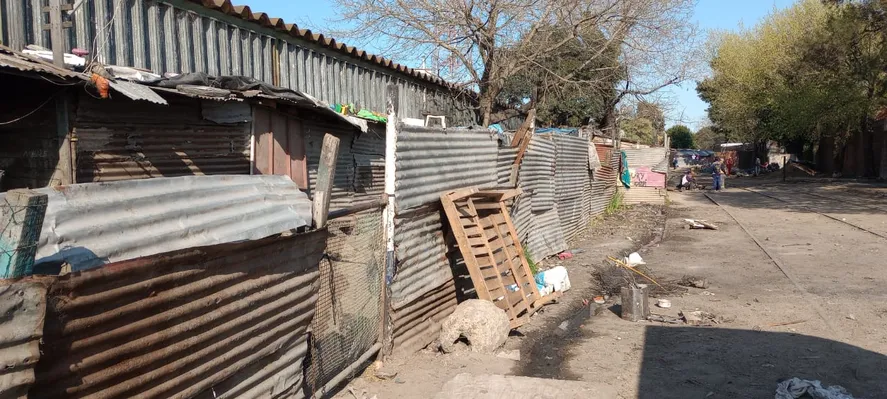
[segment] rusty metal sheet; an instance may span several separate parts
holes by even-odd
[[[327,231],[323,230],[305,234],[187,249],[111,264],[104,267],[61,276],[49,288],[43,355],[37,369],[36,382],[30,393],[30,398],[188,398],[193,397],[258,398],[277,397],[283,392],[301,391],[306,338],[317,300],[318,264],[323,255]]]
[[[4,365],[0,373],[0,397],[11,399],[18,398],[27,399],[29,387],[35,382],[34,368],[41,356],[39,346],[43,333],[47,285],[52,279],[28,278],[20,281],[0,280],[0,314],[4,315],[0,321],[0,364]]]
[[[436,205],[425,207],[406,215],[398,215],[395,219],[395,254],[397,261],[396,274],[390,286],[392,308],[397,308],[418,298],[445,282],[454,279],[447,256],[447,249],[443,233],[440,205]]]
[[[438,337],[442,321],[454,311],[457,305],[456,288],[454,282],[450,280],[439,286],[433,287],[420,297],[407,304],[393,309],[391,314],[393,343],[393,355],[409,355],[425,347]]]
[[[250,125],[246,123],[222,125],[203,119],[200,110],[200,100],[185,98],[170,98],[168,107],[145,102],[121,101],[101,101],[84,94],[80,98],[77,115],[73,123],[76,146],[77,171],[75,181],[79,183],[197,175],[250,174]]]
[[[396,200],[397,210],[401,212],[424,205],[438,203],[442,192],[471,186],[486,188],[495,186],[497,178],[496,170],[498,142],[496,136],[483,129],[437,129],[401,125],[398,133],[396,153]]]

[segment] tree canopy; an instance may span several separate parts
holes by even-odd
[[[670,148],[677,149],[692,149],[696,148],[692,131],[687,126],[681,125],[676,125],[671,127],[666,131],[670,139]]]
[[[802,0],[788,8],[775,12],[756,26],[736,32],[718,32],[709,42],[711,75],[696,86],[701,98],[709,103],[709,117],[723,135],[744,141],[775,140],[784,144],[796,153],[805,148],[831,151],[836,146],[840,149],[849,139],[870,131],[874,115],[886,105],[885,96],[887,89],[887,26],[883,0],[841,1]]]

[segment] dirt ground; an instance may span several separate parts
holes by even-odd
[[[573,287],[558,304],[548,306],[508,339],[505,350],[519,349],[521,361],[465,352],[445,355],[426,350],[406,359],[391,359],[385,367],[398,372],[393,380],[377,380],[370,371],[350,384],[349,389],[380,398],[432,398],[449,379],[461,373],[513,375],[582,381],[614,387],[622,398],[772,398],[778,381],[793,377],[820,380],[826,385],[841,385],[858,398],[887,398],[887,261],[884,256],[887,240],[887,204],[884,200],[885,189],[863,183],[793,182],[748,178],[720,193],[688,192],[671,194],[669,207],[640,206],[596,222],[591,233],[572,246],[583,251],[573,259],[546,265],[563,264],[569,271]],[[667,309],[655,307],[656,297],[650,300],[654,314],[678,319],[680,310],[700,310],[716,315],[718,323],[710,326],[623,321],[618,315],[618,298],[613,297],[597,315],[582,303],[602,291],[592,272],[605,264],[606,255],[621,256],[638,249],[659,282],[674,282],[688,275],[707,279],[709,287],[665,296],[673,305]],[[683,218],[704,219],[719,226],[719,230],[685,230]],[[353,398],[346,388],[336,397]]]

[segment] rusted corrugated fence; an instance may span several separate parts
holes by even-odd
[[[323,256],[327,231],[322,230],[306,234],[189,249],[110,264],[103,267],[62,276],[50,285],[42,359],[37,368],[36,382],[30,392],[30,398],[87,397],[118,398],[164,398],[168,397],[251,398],[285,397],[303,390],[303,369],[299,366],[308,352],[308,329],[315,311],[317,296],[318,264]]]

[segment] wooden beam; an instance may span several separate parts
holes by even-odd
[[[53,65],[63,68],[65,65],[64,60],[65,46],[64,39],[64,28],[62,18],[62,7],[61,0],[49,0],[50,33],[51,45],[53,56]]]
[[[0,207],[0,261],[0,272],[3,278],[16,278],[26,276],[32,273],[38,243],[41,232],[48,200],[47,195],[24,189],[22,190],[11,190],[7,192],[4,203]]]
[[[315,228],[324,228],[328,219],[330,198],[335,179],[336,167],[340,142],[338,138],[330,134],[325,134],[322,145],[320,159],[317,174],[317,179],[313,193],[313,216]]]
[[[514,136],[511,143],[511,147],[517,147],[518,145],[523,139],[527,134],[531,134],[535,124],[536,110],[532,108],[528,113],[527,117],[520,127],[519,127]]]

